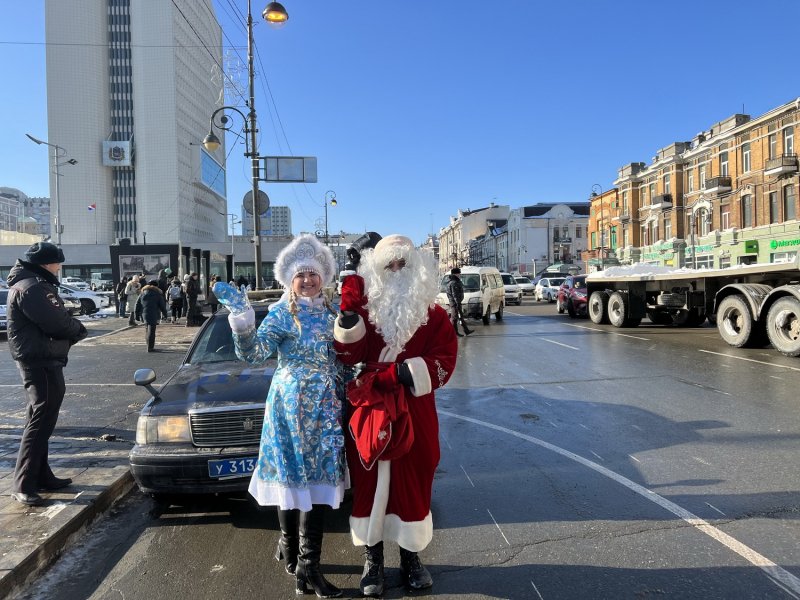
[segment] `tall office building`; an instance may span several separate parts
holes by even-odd
[[[211,2],[187,0],[156,2],[149,0],[46,0],[48,142],[65,148],[60,158],[60,184],[56,195],[56,174],[51,174],[52,216],[60,215],[63,244],[109,244],[128,237],[135,243],[194,243],[225,239],[227,205],[225,197],[224,144],[212,155],[199,145],[209,129],[209,117],[223,101],[221,30]]]
[[[259,216],[259,223],[260,235],[267,236],[288,236],[292,235],[291,209],[287,206],[271,206],[266,212]],[[253,223],[252,212],[248,212],[248,208],[243,205],[242,212],[245,216],[243,224],[243,234],[249,236],[253,236]]]

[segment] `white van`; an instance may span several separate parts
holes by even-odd
[[[460,278],[464,289],[464,299],[462,303],[462,311],[465,317],[477,319],[482,319],[483,323],[488,325],[490,316],[493,312],[497,321],[502,320],[505,303],[505,294],[504,285],[498,269],[493,267],[465,266],[461,268]],[[440,292],[437,296],[436,303],[449,311],[449,302],[447,298],[446,289],[450,276],[448,272],[443,278],[440,284]]]

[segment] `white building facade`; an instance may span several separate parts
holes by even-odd
[[[101,2],[79,2],[75,0],[46,0],[48,120],[47,142],[63,147],[58,158],[60,175],[57,187],[55,169],[51,168],[51,224],[60,215],[62,244],[112,244],[127,237],[135,243],[198,243],[223,240],[226,236],[225,143],[212,155],[199,145],[209,129],[209,118],[223,100],[221,30],[210,3],[181,0],[154,3],[150,0],[105,0]],[[54,150],[49,147],[49,159],[52,168]]]

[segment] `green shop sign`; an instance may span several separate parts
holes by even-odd
[[[800,246],[800,239],[791,239],[787,240],[770,240],[770,248],[773,250],[780,248]]]
[[[758,253],[759,249],[759,244],[757,240],[745,240],[744,245],[744,251],[749,254],[754,253]]]
[[[699,253],[704,252],[709,252],[713,251],[714,246],[709,244],[709,245],[696,246],[692,247],[693,246],[687,246],[686,250],[686,254],[689,255],[693,254],[695,252]]]

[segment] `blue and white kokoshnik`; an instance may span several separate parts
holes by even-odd
[[[321,297],[313,300],[298,298],[296,316],[302,329],[297,326],[286,298],[273,304],[258,329],[233,335],[237,356],[252,365],[261,364],[277,351],[278,363],[267,398],[257,466],[248,490],[261,505],[276,505],[283,509],[311,510],[312,504],[327,504],[335,508],[339,506],[344,493],[345,468],[341,402],[336,392],[338,371],[333,348],[333,324],[336,316],[325,306]],[[218,298],[238,303],[237,294],[229,294],[219,286],[224,296]]]

